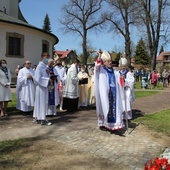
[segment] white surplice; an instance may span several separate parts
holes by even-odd
[[[124,111],[123,105],[122,101],[124,100],[124,95],[122,86],[120,84],[120,75],[114,69],[115,80],[116,78],[116,85],[115,83],[116,89],[116,122],[114,123],[109,123],[108,121],[109,103],[109,89],[110,89],[108,73],[107,72],[103,67],[104,66],[96,65],[95,64],[94,73],[94,85],[95,93],[96,105],[96,109],[98,120],[98,124],[101,128],[103,126],[110,130],[114,130],[121,129],[124,127],[122,116],[122,114]]]
[[[33,109],[34,104],[35,88],[34,84],[33,79],[29,79],[27,78],[30,74],[33,78],[35,72],[34,71],[32,68],[29,69],[25,67],[21,69],[20,70],[17,77],[16,95],[18,101],[17,104],[16,108],[19,110],[24,111],[22,112],[32,111]]]
[[[76,64],[72,64],[70,68],[68,70],[66,78],[64,82],[65,85],[63,91],[63,97],[71,99],[75,99],[79,97],[78,85],[79,81],[77,74],[77,69],[75,65]]]
[[[11,82],[11,74],[9,69],[7,67],[7,71],[8,79],[7,78],[4,72],[4,70],[3,72],[0,68],[0,102],[9,101],[13,100],[12,99],[11,91],[10,86],[7,88],[4,86],[8,84],[9,86]]]
[[[76,111],[78,107],[78,101],[79,93],[78,88],[79,80],[77,74],[77,68],[75,64],[72,64],[70,68],[68,70],[67,74],[66,79],[63,83],[65,84],[63,90],[63,102],[62,109],[66,110],[70,112]]]
[[[126,74],[125,79],[125,86],[124,90],[125,100],[123,102],[124,110],[127,111],[123,113],[123,119],[126,119],[126,112],[127,114],[127,119],[132,119],[132,104],[134,100],[134,84],[135,78],[134,80],[133,72],[132,74],[129,70]],[[120,70],[119,72],[121,72]]]
[[[34,78],[34,82],[36,86],[35,99],[34,108],[33,117],[38,119],[39,120],[46,120],[46,116],[48,109],[48,88],[49,80],[50,78],[48,73],[47,72],[47,66],[44,62],[40,61],[36,68]]]

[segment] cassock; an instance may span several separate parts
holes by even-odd
[[[110,130],[115,130],[122,129],[124,126],[122,116],[122,114],[124,111],[122,100],[124,100],[124,96],[123,89],[120,83],[119,74],[112,68],[109,69],[104,66],[101,66],[95,65],[94,74],[94,84],[95,92],[96,106],[96,110],[98,119],[98,123],[99,127],[104,127]]]
[[[42,61],[41,60],[37,66],[34,77],[34,82],[36,86],[35,96],[35,100],[34,107],[33,117],[38,119],[39,120],[46,120],[46,116],[48,109],[48,88],[50,76],[49,75],[47,72],[47,65]]]
[[[70,68],[68,70],[66,78],[64,82],[65,86],[64,84],[63,93],[63,104],[62,109],[65,110],[69,111],[73,112],[71,111],[76,111],[78,107],[78,101],[79,95],[78,88],[79,80],[77,74],[77,68],[75,64],[72,64]]]
[[[85,72],[79,71],[78,76],[79,80],[86,78],[87,82],[84,84],[79,84],[79,102],[78,106],[88,106],[88,94],[89,82],[89,78],[88,74],[84,71]]]
[[[127,70],[124,71],[120,70],[119,72],[120,76],[123,75],[124,75],[125,79],[124,78],[125,83],[124,86],[124,90],[125,100],[123,102],[124,109],[126,112],[123,113],[123,118],[125,121],[126,117],[126,113],[127,111],[127,119],[132,119],[132,103],[134,100],[134,80],[135,80],[133,75],[134,74]]]
[[[59,94],[57,90],[57,85],[59,80],[59,76],[56,70],[52,67],[48,67],[48,68],[50,72],[50,76],[57,76],[57,80],[53,80],[53,82],[49,82],[48,89],[49,92],[48,93],[49,97],[48,95],[48,110],[46,115],[55,115],[57,114],[56,109],[56,107],[59,103]]]
[[[27,79],[27,78],[30,74],[33,78],[35,72],[34,71],[33,69],[29,69],[25,67],[21,69],[20,70],[18,74],[17,81],[16,91],[17,103],[17,104],[16,108],[24,112],[32,111],[33,109],[34,104],[35,88],[34,84],[33,79]]]

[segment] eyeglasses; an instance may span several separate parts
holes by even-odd
[[[32,64],[30,63],[24,63],[30,65]]]

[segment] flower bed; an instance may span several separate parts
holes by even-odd
[[[149,162],[145,164],[144,170],[170,170],[170,150],[168,147],[163,153],[163,155],[162,153],[158,159],[158,157],[149,161]]]

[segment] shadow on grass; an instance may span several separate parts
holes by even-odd
[[[0,142],[0,169],[23,169],[23,167],[25,164],[29,164],[29,161],[36,162],[35,159],[35,158],[32,160],[24,160],[24,164],[21,160],[23,155],[28,154],[26,153],[32,152],[33,155],[35,153],[29,149],[35,143],[42,139],[38,137],[33,137],[35,138],[27,138],[12,140],[8,140]]]
[[[1,156],[4,154],[9,154],[10,152],[18,150],[24,147],[27,147],[31,146],[31,142],[34,142],[40,140],[40,138],[39,137],[36,137],[32,138],[27,138],[21,139],[9,140],[1,141],[0,144],[0,150]]]
[[[146,114],[140,110],[134,109],[132,111],[132,120],[137,119],[138,117],[142,117]]]
[[[16,107],[8,107],[7,109],[7,113],[10,115],[22,115],[23,113],[19,110],[16,109]]]

